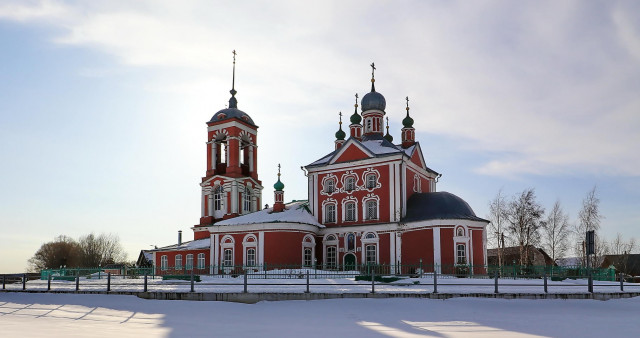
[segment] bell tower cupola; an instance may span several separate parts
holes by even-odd
[[[402,139],[402,147],[407,148],[415,144],[415,130],[413,127],[414,120],[410,117],[409,112],[410,109],[408,104],[409,100],[406,96],[406,117],[402,120],[403,128],[401,129]]]
[[[351,124],[349,125],[350,131],[350,136],[358,140],[361,140],[362,134],[362,126],[361,124],[362,118],[358,113],[358,95],[356,92],[355,96],[354,113],[351,115],[350,120]]]
[[[372,70],[371,87],[371,92],[367,93],[362,99],[361,104],[363,124],[364,129],[363,133],[365,136],[370,135],[376,135],[383,136],[383,118],[385,114],[386,101],[383,95],[375,91],[375,65],[373,62],[371,65]]]

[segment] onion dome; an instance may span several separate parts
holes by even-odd
[[[342,129],[342,120],[341,122],[342,113],[340,111],[339,115],[340,117],[339,125],[339,129],[335,134],[336,139],[339,140],[344,140],[346,136],[346,134]]]
[[[372,67],[371,92],[367,93],[363,98],[361,102],[361,108],[363,112],[372,109],[384,111],[386,107],[386,101],[383,95],[375,91],[375,80],[374,76],[375,66],[373,62],[370,67]]]
[[[409,101],[408,97],[406,97],[407,105],[406,109],[407,113],[405,118],[402,121],[403,126],[406,128],[412,128],[414,121],[409,115],[409,110],[408,101]]]
[[[277,191],[283,191],[284,187],[284,185],[280,180],[281,173],[280,172],[280,164],[278,164],[278,175],[277,173],[278,178],[277,182],[274,185],[274,189]]]
[[[355,96],[355,100],[356,99],[354,107],[355,107],[353,115],[351,115],[350,120],[351,124],[360,124],[362,120],[362,118],[358,113],[358,95],[356,92]]]
[[[386,119],[387,124],[386,127],[386,135],[384,135],[384,138],[391,143],[393,143],[393,138],[389,133],[388,116]]]

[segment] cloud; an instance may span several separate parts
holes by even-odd
[[[378,66],[377,87],[386,96],[390,118],[401,120],[405,95],[411,96],[411,110],[418,129],[454,139],[462,150],[483,153],[489,159],[475,168],[479,174],[507,176],[582,173],[640,176],[640,158],[635,153],[640,143],[640,102],[636,97],[640,89],[640,31],[637,7],[633,2],[602,3],[564,2],[422,3],[325,2],[313,5],[296,1],[269,3],[207,2],[94,2],[75,6],[50,0],[27,4],[17,3],[0,6],[0,17],[21,22],[43,22],[64,29],[53,40],[57,44],[81,46],[109,54],[123,66],[187,72],[188,76],[174,76],[149,86],[151,91],[226,92],[228,88],[200,88],[217,82],[228,86],[231,48],[239,51],[238,85],[240,105],[249,112],[277,112],[279,118],[292,124],[333,125],[338,110],[349,113],[354,90],[362,95],[368,85],[368,64],[374,60]],[[268,126],[276,122],[268,120],[261,124]],[[109,73],[94,69],[91,74]]]

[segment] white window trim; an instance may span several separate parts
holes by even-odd
[[[182,270],[183,266],[182,265],[182,254],[176,254],[174,258],[174,270]],[[178,264],[178,257],[179,259],[179,263],[181,264]]]
[[[249,234],[244,237],[243,242],[243,265],[248,268],[247,253],[248,249],[254,249],[255,251],[255,259],[253,267],[257,266],[259,260],[258,255],[258,251],[257,249],[258,245],[257,236],[253,234]],[[249,239],[253,239],[253,241],[249,241]]]
[[[358,185],[358,180],[359,178],[357,174],[355,174],[351,169],[341,176],[341,180],[342,186],[339,191],[345,193],[350,194],[356,191],[360,190],[360,188]],[[354,182],[352,190],[348,190],[346,189],[347,185],[346,182],[348,178],[353,178]]]
[[[337,216],[337,207],[338,205],[337,200],[333,199],[334,198],[330,198],[322,202],[322,222],[323,224],[328,223],[337,223],[338,221]],[[326,210],[328,205],[334,205],[335,209],[334,216],[334,221],[332,222],[328,222],[327,219],[327,210]]]
[[[380,200],[379,196],[371,194],[368,194],[362,201],[363,221],[371,221],[380,220]],[[367,217],[368,213],[367,204],[370,201],[376,201],[376,218],[374,219],[368,219]]]
[[[194,263],[193,257],[194,259],[194,255],[192,254],[187,254],[186,257],[185,262],[185,266],[186,270],[192,270],[194,266],[193,261]],[[191,260],[191,264],[189,264],[189,260]]]
[[[231,266],[235,266],[235,241],[233,237],[229,235],[225,235],[221,240],[220,249],[220,263],[219,261],[220,266],[224,265],[224,255],[225,249],[231,249]],[[231,271],[232,267],[225,266],[224,270],[226,274]]]
[[[315,247],[316,245],[314,236],[310,235],[305,235],[302,242],[302,265],[304,268],[304,257],[305,249],[311,249],[311,266],[315,268]]]
[[[335,266],[336,268],[338,264],[339,248],[339,238],[338,234],[335,234],[331,233],[333,234],[328,234],[324,236],[323,243],[323,250],[324,256],[323,254],[324,260],[325,260],[323,265],[325,268],[329,267],[328,260],[328,248],[331,247],[335,247],[336,249],[336,255]],[[334,236],[335,240],[327,240],[330,236]]]
[[[351,196],[349,196],[342,200],[342,213],[341,211],[342,217],[342,222],[357,222],[359,218],[358,217],[358,211],[357,204],[358,206],[358,201],[355,197]],[[348,203],[354,203],[354,209],[355,207],[354,214],[354,220],[347,220],[346,207],[347,202]]]
[[[381,176],[379,171],[375,169],[370,167],[365,170],[362,175],[363,185],[363,189],[368,191],[371,192],[376,189],[380,188],[382,186],[380,182],[380,178]],[[367,176],[369,175],[375,175],[376,179],[376,183],[375,187],[369,188],[367,185]]]
[[[379,264],[380,255],[379,254],[380,245],[379,244],[379,236],[374,232],[366,232],[368,233],[363,233],[361,237],[361,260],[365,265],[366,263],[366,246],[369,245],[375,245],[376,249],[376,260],[375,264]],[[366,238],[368,234],[372,234],[376,237],[374,238]]]
[[[204,269],[206,266],[206,257],[204,253],[199,253],[197,257],[197,261],[196,266],[198,269]],[[202,257],[202,266],[200,263],[201,259],[199,258]]]
[[[338,192],[337,186],[338,180],[336,175],[330,173],[324,176],[321,183],[322,187],[321,186],[320,194],[328,196],[330,196]],[[332,192],[328,192],[326,191],[327,185],[328,180],[333,180],[334,187]]]
[[[162,255],[161,258],[161,270],[165,271],[168,270],[168,256],[166,255]]]

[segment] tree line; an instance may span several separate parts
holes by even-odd
[[[42,244],[33,257],[28,260],[28,269],[31,271],[39,271],[43,269],[59,268],[64,266],[70,268],[97,267],[111,264],[126,263],[127,255],[123,248],[117,235],[111,234],[102,234],[96,235],[92,233],[81,237],[77,240],[67,236],[61,235],[57,237],[52,241]]]
[[[555,262],[559,259],[572,255],[578,258],[581,265],[586,265],[587,259],[585,252],[585,235],[587,231],[595,231],[596,237],[594,262],[600,262],[604,255],[612,254],[625,255],[634,252],[637,248],[635,238],[625,239],[619,232],[613,240],[607,241],[599,232],[601,221],[604,217],[600,211],[596,186],[586,194],[576,220],[572,222],[568,214],[564,210],[560,201],[556,201],[550,208],[548,212],[537,200],[534,188],[528,188],[512,196],[505,196],[501,189],[489,203],[489,217],[490,222],[487,235],[489,247],[498,248],[498,261],[500,265],[504,264],[504,254],[502,249],[506,247],[519,247],[519,265],[530,265],[532,260],[529,256],[529,247],[541,247]]]

